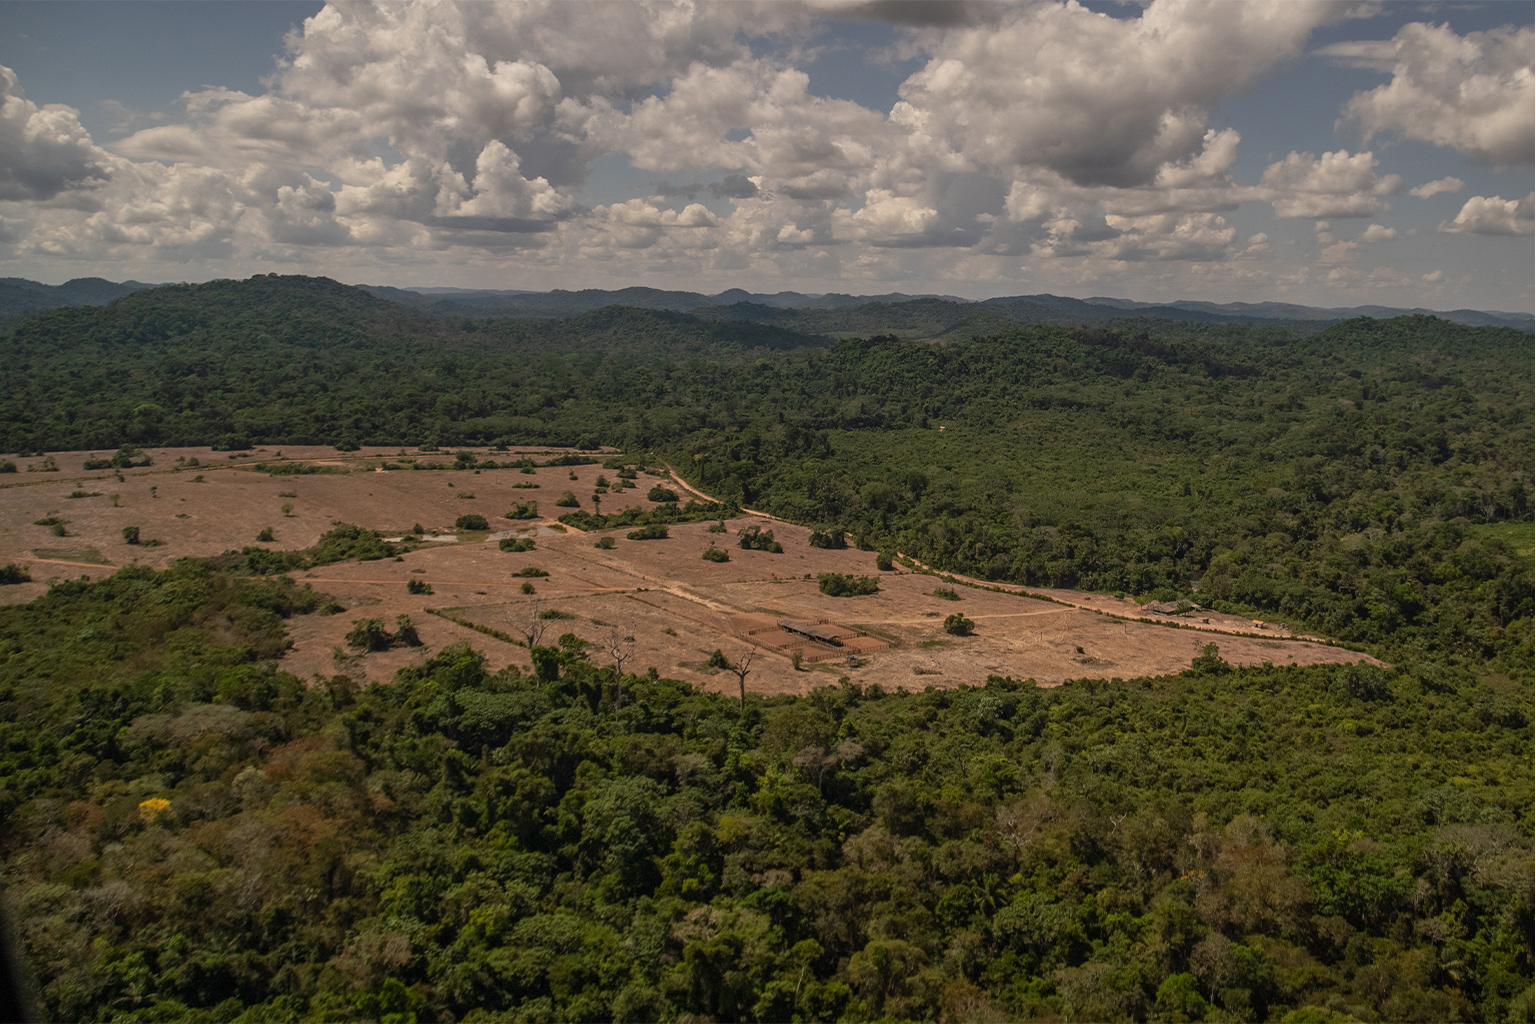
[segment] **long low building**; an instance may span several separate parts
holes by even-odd
[[[823,627],[789,620],[779,620],[778,626],[785,631],[817,642],[839,647],[844,646],[837,633]]]

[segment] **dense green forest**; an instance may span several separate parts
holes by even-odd
[[[614,307],[547,321],[433,317],[324,280],[267,277],[136,292],[107,306],[36,313],[1,333],[0,449],[25,453],[141,445],[610,443],[732,502],[984,579],[1194,600],[1323,632],[1378,654],[1390,667],[1231,669],[1210,649],[1181,676],[1036,688],[1029,680],[913,694],[835,685],[803,698],[724,700],[654,674],[617,675],[576,620],[558,645],[529,654],[539,673],[489,673],[471,650],[449,649],[382,686],[294,678],[278,670],[287,618],[336,610],[324,596],[267,571],[375,553],[377,535],[345,526],[308,553],[217,558],[54,587],[31,605],[0,608],[0,859],[43,1011],[57,1020],[1089,1020],[1224,1021],[1529,1020],[1532,1015],[1532,338],[1423,317],[1342,322],[1321,331],[1132,319],[1088,326],[992,324],[936,342],[812,337],[780,326]]]
[[[1001,678],[980,689],[900,695],[843,684],[800,698],[729,700],[651,675],[618,677],[572,633],[537,661],[545,675],[488,674],[474,651],[453,647],[386,684],[359,690],[344,676],[310,686],[271,667],[287,616],[314,612],[319,596],[284,579],[254,581],[190,559],[163,573],[126,569],[103,583],[62,583],[32,605],[0,609],[0,805],[6,878],[46,1013],[58,1020],[1070,1020],[1521,1021],[1532,1016],[1530,688],[1439,666],[1228,670],[1213,650],[1180,677],[1044,689]]]

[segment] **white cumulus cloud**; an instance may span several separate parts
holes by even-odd
[[[1408,191],[1409,194],[1419,198],[1427,199],[1437,194],[1457,192],[1463,188],[1465,183],[1461,179],[1449,176],[1423,184]]]
[[[26,98],[12,69],[0,65],[0,200],[27,200],[50,199],[67,190],[85,188],[104,181],[112,172],[112,157],[94,145],[74,109],[57,103],[40,107]]]
[[[1316,156],[1309,152],[1291,152],[1286,158],[1267,167],[1260,181],[1279,218],[1298,218],[1362,217],[1374,214],[1381,206],[1381,197],[1397,190],[1402,182],[1398,175],[1377,176],[1375,171],[1378,161],[1370,151],[1350,155],[1345,149]]]
[[[1455,218],[1440,225],[1439,231],[1452,233],[1486,235],[1529,235],[1533,233],[1533,194],[1519,200],[1505,200],[1498,196],[1490,197],[1476,196],[1469,198]]]
[[[1249,90],[1276,63],[1300,53],[1313,28],[1339,14],[1339,7],[1315,3],[1235,3],[1152,0],[1136,18],[1113,18],[1071,3],[1040,3],[1005,9],[998,23],[919,33],[932,59],[903,83],[893,119],[922,128],[937,159],[955,153],[980,166],[1002,172],[1031,167],[1049,169],[1080,185],[1134,185],[1153,182],[1166,164],[1186,167],[1168,174],[1176,178],[1219,168],[1231,139],[1222,138],[1205,169],[1190,164],[1209,144],[1207,114],[1223,98]]]
[[[1344,106],[1344,119],[1360,125],[1366,140],[1385,132],[1456,149],[1478,162],[1507,165],[1531,163],[1536,139],[1532,114],[1536,101],[1536,86],[1533,82],[1533,33],[1531,27],[1508,27],[1459,35],[1446,25],[1406,24],[1391,41],[1335,44],[1318,52],[1355,65],[1391,69],[1392,81],[1369,91],[1358,93]]]

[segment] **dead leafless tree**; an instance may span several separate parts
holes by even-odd
[[[541,616],[541,608],[540,603],[536,598],[527,605],[527,615],[515,628],[525,639],[528,648],[531,652],[535,646],[539,645],[546,628],[545,620]]]
[[[738,678],[740,697],[740,704],[743,711],[745,707],[745,679],[749,673],[752,664],[756,657],[756,650],[751,648],[745,648],[735,661],[727,666]]]
[[[623,664],[633,656],[636,644],[635,638],[624,625],[611,625],[605,638],[604,645],[609,655],[614,661],[614,683],[616,707],[622,707]]]
[[[1016,858],[1020,857],[1025,849],[1031,845],[1042,827],[1054,817],[1055,809],[1045,789],[1037,789],[1024,796],[998,806],[995,814],[994,831],[1004,845],[1010,848]]]

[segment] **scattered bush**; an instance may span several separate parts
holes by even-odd
[[[0,461],[0,473],[14,473],[18,472],[16,462],[7,460],[5,461]]]
[[[145,467],[152,464],[152,459],[142,453],[140,449],[131,445],[123,445],[114,456],[103,459],[89,459],[84,462],[83,468],[88,471],[104,469],[115,469]],[[190,464],[197,465],[195,458]]]
[[[429,595],[434,592],[432,585],[424,581],[415,579],[411,579],[407,581],[407,587],[408,593],[415,595]]]
[[[483,515],[475,514],[466,514],[458,517],[455,522],[455,529],[469,531],[486,531],[490,529],[488,521]]]
[[[958,601],[962,599],[953,589],[939,588],[932,592],[933,596],[949,601]]]
[[[264,543],[269,543],[274,541],[275,537],[273,528],[267,526],[259,532],[256,538],[257,542]]]
[[[26,568],[16,563],[10,563],[0,568],[0,585],[20,584],[31,581],[31,577]]]
[[[738,532],[738,539],[739,547],[744,550],[758,550],[773,553],[783,553],[783,546],[774,539],[774,534],[772,530],[763,530],[758,526],[753,525]]]
[[[411,647],[418,647],[423,645],[409,615],[401,614],[396,617],[396,631],[392,639],[393,645]]]
[[[891,571],[894,567],[892,554],[881,552],[876,555],[875,563],[878,571]]]
[[[848,597],[868,595],[878,592],[879,584],[875,579],[865,576],[855,576],[836,573],[823,573],[818,576],[818,585],[820,592],[829,596],[840,597]]]
[[[630,532],[626,535],[628,539],[637,541],[667,539],[669,535],[667,526],[659,524],[652,524]]]
[[[721,649],[716,649],[710,656],[706,663],[708,667],[720,669],[729,669],[731,664]]]
[[[371,618],[354,621],[352,629],[346,634],[345,641],[352,648],[365,651],[386,651],[391,645],[394,637],[385,629],[383,619]]]
[[[943,627],[946,633],[957,636],[970,636],[974,631],[974,622],[959,612],[950,615],[944,620]]]
[[[727,528],[725,523],[722,521],[711,524],[706,531],[713,534],[722,534],[727,532]]]
[[[647,493],[648,500],[655,502],[677,502],[679,498],[678,494],[674,491],[660,484],[656,484]]]
[[[827,533],[819,531],[813,531],[809,539],[810,547],[824,549],[845,549],[847,545],[844,531],[840,529],[834,529]]]
[[[524,520],[537,518],[539,514],[537,501],[536,502],[520,503],[505,514],[504,518],[515,520]]]
[[[524,582],[521,586],[521,592],[525,595],[531,595],[535,593],[535,586],[530,582]]]
[[[396,630],[393,634],[386,630],[382,619],[376,618],[355,620],[345,639],[348,646],[366,652],[383,651],[395,646],[419,647],[422,643],[412,622],[408,615],[401,615],[396,617]]]
[[[1222,674],[1232,671],[1231,665],[1224,659],[1220,657],[1219,646],[1215,643],[1210,643],[1203,646],[1200,654],[1192,660],[1191,670],[1198,675],[1213,675]],[[1340,676],[1348,672],[1347,668],[1341,671]]]
[[[558,507],[580,508],[580,503],[572,491],[567,490],[563,494],[555,503]]]
[[[536,578],[541,578],[548,577],[550,573],[540,568],[529,566],[521,569],[517,574],[519,577]]]
[[[598,539],[593,546],[603,550],[612,550],[615,546],[615,539],[609,535]]]
[[[546,609],[540,613],[540,620],[572,620],[578,618],[575,614],[556,609]]]
[[[140,528],[137,526],[130,526],[122,528],[122,536],[125,543],[131,545],[136,545],[140,544]]]
[[[729,562],[729,553],[712,545],[704,551],[701,557],[704,560],[718,563]]]
[[[514,553],[521,553],[534,550],[535,542],[532,538],[515,538],[509,537],[500,539],[498,544],[500,551]]]
[[[667,525],[716,519],[735,513],[722,504],[690,501],[685,505],[664,504],[650,508],[633,506],[611,514],[603,515],[579,511],[567,513],[560,516],[560,521],[587,532],[624,527],[636,527],[658,523]]]

